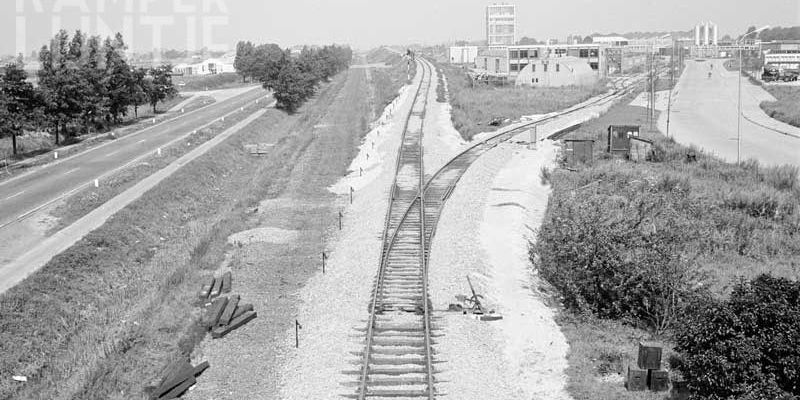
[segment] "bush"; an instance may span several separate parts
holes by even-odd
[[[694,260],[689,246],[698,235],[694,224],[674,208],[676,204],[689,208],[683,181],[667,178],[656,184],[645,184],[619,191],[621,195],[580,193],[580,199],[575,193],[551,199],[549,216],[540,229],[537,242],[532,248],[531,256],[543,277],[558,289],[567,308],[577,312],[589,312],[602,318],[622,319],[637,325],[648,327],[657,333],[662,333],[672,326],[684,304],[693,296],[692,285],[696,278]]]
[[[800,394],[800,283],[767,275],[762,275],[751,281],[737,283],[728,301],[709,299],[696,303],[681,325],[676,326],[676,350],[680,352],[683,358],[680,369],[696,396],[709,399],[791,399]]]

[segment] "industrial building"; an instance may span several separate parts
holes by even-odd
[[[475,64],[478,53],[478,46],[450,46],[448,52],[448,57],[449,63],[454,64]]]
[[[515,82],[516,86],[532,86],[559,87],[576,85],[581,86],[591,85],[597,82],[599,77],[599,73],[591,68],[589,64],[583,59],[575,57],[566,56],[565,57],[538,59],[532,60],[522,68],[522,70],[517,74]]]
[[[787,70],[800,70],[800,41],[776,41],[774,42],[761,43],[761,47],[763,51],[763,61],[765,68],[774,68],[780,71]]]
[[[695,26],[695,46],[718,46],[718,25],[712,22],[708,21],[709,22],[701,22]]]
[[[511,80],[515,80],[519,85],[534,86],[558,86],[590,84],[605,75],[606,64],[604,51],[605,45],[599,44],[564,44],[552,45],[540,44],[538,45],[515,45],[511,46],[480,49],[475,64],[478,73],[495,76],[504,76]],[[517,79],[520,74],[522,78]]]
[[[505,4],[494,4],[486,7],[486,40],[487,46],[509,46],[516,44],[516,10],[515,5]]]

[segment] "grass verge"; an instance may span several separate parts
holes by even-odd
[[[413,78],[416,72],[416,64],[412,62],[410,70],[407,69],[407,61],[399,54],[382,47],[369,51],[366,56],[367,63],[384,63],[390,66],[387,68],[374,68],[370,70],[372,84],[375,89],[374,95],[375,99],[373,106],[375,115],[379,115],[380,112],[398,96],[399,89],[408,82],[408,70]]]
[[[567,108],[607,91],[606,84],[602,81],[591,87],[537,88],[496,87],[481,85],[472,86],[464,70],[450,65],[439,65],[446,76],[452,109],[452,118],[454,126],[465,140],[470,140],[475,135],[482,132],[493,131],[525,115],[545,114]],[[495,120],[501,123],[497,125],[490,125]]]
[[[138,399],[147,397],[146,386],[157,382],[162,367],[180,354],[189,354],[204,332],[197,327],[199,313],[194,304],[197,289],[209,271],[217,268],[225,253],[227,235],[248,227],[251,207],[292,183],[287,179],[313,137],[306,125],[321,117],[344,83],[345,77],[340,75],[297,115],[288,116],[278,110],[269,110],[263,117],[174,175],[111,218],[104,225],[52,260],[39,271],[0,297],[0,376],[25,375],[30,379],[26,384],[0,379],[0,398]],[[274,150],[266,159],[251,157],[243,150],[243,144],[272,140],[276,131],[284,133],[278,137]],[[325,167],[341,176],[346,168],[346,162],[335,168]]]
[[[800,188],[797,169],[789,166],[765,168],[750,160],[739,165],[726,163],[697,149],[678,144],[657,132],[643,132],[642,136],[655,142],[650,161],[637,163],[611,158],[604,153],[605,129],[611,124],[646,125],[643,108],[619,105],[600,118],[585,124],[565,138],[594,139],[594,164],[581,166],[576,170],[556,169],[542,174],[553,188],[546,216],[531,254],[535,266],[558,290],[556,297],[565,307],[559,320],[570,344],[568,389],[575,399],[596,399],[662,398],[633,396],[625,391],[620,374],[635,360],[637,341],[654,339],[666,345],[667,357],[673,355],[674,333],[691,312],[692,295],[726,298],[735,284],[763,273],[795,280],[800,278]],[[676,365],[665,361],[664,365],[676,378]],[[696,154],[696,161],[690,161],[686,154]]]
[[[769,92],[772,96],[776,98],[776,101],[772,101],[762,102],[760,105],[766,114],[773,118],[796,127],[800,127],[800,86],[763,85],[763,88]]]

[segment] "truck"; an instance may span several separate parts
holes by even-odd
[[[783,69],[783,70],[773,67],[766,67],[762,74],[762,80],[765,82],[774,82],[778,81],[789,82],[797,81],[800,74],[800,70],[788,69]]]

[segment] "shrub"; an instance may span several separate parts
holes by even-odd
[[[634,189],[627,196],[598,194],[564,195],[551,200],[549,217],[540,228],[537,242],[532,248],[531,258],[545,278],[559,290],[568,309],[579,312],[589,312],[603,318],[621,319],[650,328],[657,333],[662,333],[672,326],[684,304],[693,294],[691,287],[695,279],[694,257],[688,247],[697,235],[694,224],[674,209],[672,205],[686,203],[685,194],[676,189],[666,193],[660,191],[664,186],[645,185]]]
[[[710,399],[790,399],[800,394],[800,283],[766,275],[762,275],[751,281],[738,283],[727,301],[707,298],[693,305],[682,324],[675,326],[676,350],[682,354],[682,361],[679,365],[680,370],[697,396]]]

